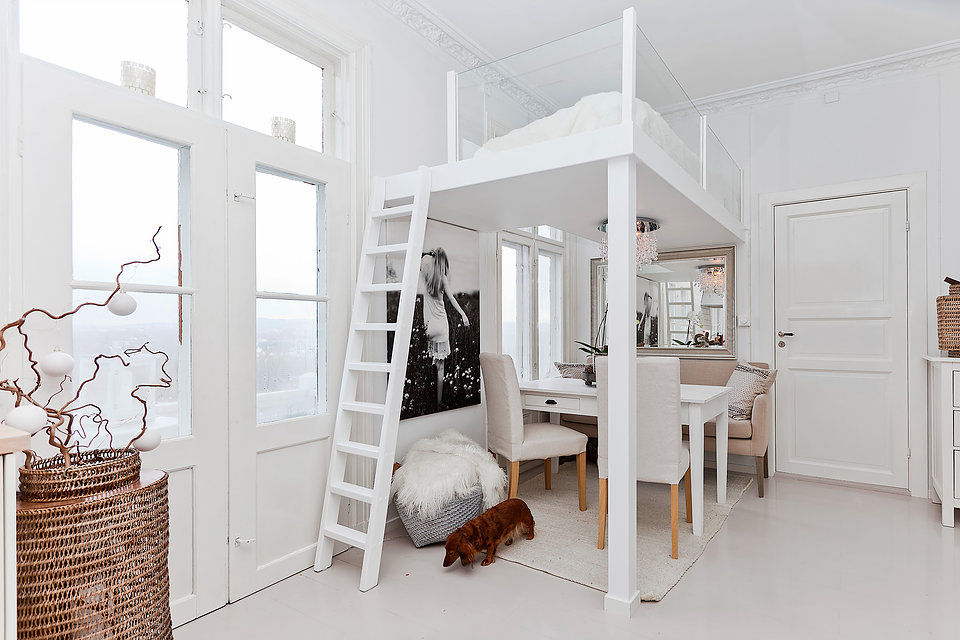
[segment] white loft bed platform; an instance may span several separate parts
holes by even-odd
[[[637,188],[638,214],[655,218],[663,224],[658,233],[658,245],[665,250],[711,245],[734,245],[744,241],[746,232],[742,223],[642,131],[628,123],[517,148],[491,155],[432,167],[429,218],[480,231],[495,231],[546,224],[583,237],[600,240],[598,225],[608,218],[608,160],[633,154],[637,161]],[[385,193],[387,201],[407,199],[413,195],[417,182],[417,171],[385,178]]]

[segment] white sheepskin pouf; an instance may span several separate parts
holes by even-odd
[[[455,499],[467,496],[479,484],[482,490],[484,511],[506,499],[507,477],[493,456],[481,446],[460,433],[451,429],[431,438],[424,438],[413,444],[393,478],[392,489],[399,504],[414,511],[423,519],[431,519],[437,516],[442,508]]]

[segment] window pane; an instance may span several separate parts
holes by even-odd
[[[323,104],[322,99],[323,69],[229,22],[225,22],[223,33],[223,89],[227,97],[223,101],[223,116],[225,120],[270,135],[273,117],[288,117],[296,122],[296,144],[323,151]]]
[[[97,281],[113,281],[122,262],[153,258],[153,247],[150,241],[158,227],[163,227],[157,241],[161,250],[161,261],[126,269],[124,282],[178,285],[178,231],[181,205],[181,157],[186,161],[187,153],[166,145],[75,119],[73,130],[73,213],[73,277],[78,280]]]
[[[323,240],[323,187],[296,179],[258,170],[256,177],[256,226],[257,290],[316,295],[325,293],[325,244]]]
[[[563,231],[546,225],[541,225],[537,227],[537,233],[539,236],[557,241],[563,241]]]
[[[100,354],[114,355],[147,343],[150,349],[163,351],[171,358],[165,369],[172,381],[170,389],[142,389],[139,394],[148,403],[148,427],[159,431],[164,439],[191,434],[190,325],[191,297],[172,294],[131,293],[137,302],[137,309],[130,316],[120,317],[103,308],[87,308],[72,317],[73,353],[77,365],[71,374],[75,387],[91,376],[94,370],[94,358]],[[129,395],[137,384],[156,384],[160,380],[163,357],[145,353],[130,357],[130,366],[125,367],[117,360],[101,360],[101,369],[95,381],[85,386],[78,406],[88,402],[97,404],[107,419],[116,444],[123,446],[140,430],[142,412],[140,404]],[[103,302],[108,296],[109,291],[74,291],[74,305],[89,301]],[[82,441],[91,441],[97,429],[88,420],[84,420],[86,434]]]
[[[532,328],[530,324],[530,289],[528,281],[529,276],[530,252],[528,247],[510,243],[503,243],[501,254],[501,272],[502,290],[501,294],[502,328],[502,338],[503,352],[511,356],[518,371],[518,376],[523,379],[531,379],[533,363],[532,356]]]
[[[542,251],[538,252],[538,298],[539,378],[545,378],[559,375],[553,363],[562,360],[562,341],[561,258],[558,254]]]
[[[25,54],[120,85],[120,61],[138,62],[156,69],[156,97],[184,106],[187,102],[187,37],[188,3],[182,0],[20,0],[20,27],[21,49]]]
[[[259,299],[257,303],[257,334],[256,338],[257,384],[257,423],[263,423],[326,412],[325,381],[326,363],[326,304],[313,302]]]

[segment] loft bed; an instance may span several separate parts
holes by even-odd
[[[629,7],[619,19],[468,71],[448,74],[448,163],[375,180],[356,294],[315,569],[330,567],[334,542],[343,542],[365,550],[359,588],[366,590],[377,584],[389,485],[385,478],[393,462],[405,369],[426,217],[488,232],[546,224],[586,238],[600,239],[599,226],[606,222],[608,251],[606,328],[609,350],[608,422],[615,427],[608,434],[609,460],[608,585],[604,608],[630,615],[639,603],[636,564],[636,404],[636,290],[635,239],[638,215],[657,220],[660,249],[742,245],[747,233],[741,221],[741,172],[636,24],[636,11]],[[339,501],[333,495],[365,499],[373,505],[365,534],[338,525]],[[341,483],[345,454],[377,458],[373,490]],[[350,421],[345,414],[374,413],[382,416],[380,445],[372,446],[349,442]],[[364,331],[394,331],[396,349],[390,363],[362,361]],[[396,325],[367,321],[368,293],[401,291]],[[356,375],[360,371],[389,373],[384,404],[358,402]],[[376,284],[371,280],[375,256],[405,252],[403,275],[399,283]],[[407,244],[377,245],[383,221],[403,216],[412,217]]]
[[[637,215],[659,220],[658,243],[662,250],[743,243],[746,231],[741,221],[741,170],[634,21],[630,10],[618,19],[464,72],[447,74],[448,163],[431,168],[430,217],[486,232],[545,224],[598,241],[598,226],[608,218],[608,161],[629,155],[636,159]],[[387,201],[409,198],[416,189],[416,171],[385,178]]]

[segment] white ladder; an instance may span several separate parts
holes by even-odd
[[[376,177],[373,185],[359,268],[328,476],[325,492],[314,571],[321,571],[331,566],[335,540],[359,548],[364,552],[359,589],[365,591],[377,586],[407,362],[416,299],[430,193],[430,169],[420,166],[412,204],[386,208],[384,180]],[[384,404],[357,401],[357,394],[360,372],[376,372],[389,374]],[[367,333],[394,331],[392,358],[388,363],[362,360],[364,343]],[[400,291],[396,323],[369,322],[368,318],[373,294]],[[370,504],[367,533],[338,523],[342,498],[349,498]],[[372,489],[346,482],[345,474],[347,456],[376,459],[376,467]],[[379,445],[372,445],[351,441],[351,432],[356,416],[365,414],[382,416]],[[402,279],[395,283],[373,283],[377,256],[405,254]],[[379,241],[385,221],[410,219],[407,243],[380,245]]]

